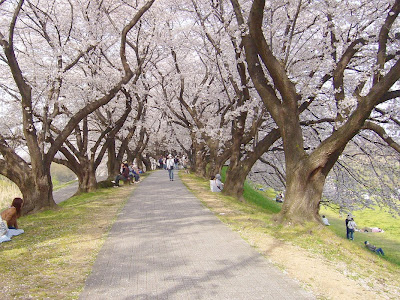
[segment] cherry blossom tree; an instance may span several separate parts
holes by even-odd
[[[131,15],[120,18],[125,24],[121,26],[117,39],[121,42],[109,45],[109,51],[115,53],[119,59],[120,71],[112,75],[103,93],[93,94],[90,102],[86,103],[70,93],[66,86],[70,78],[79,76],[79,65],[83,58],[110,36],[104,32],[106,15],[101,13],[108,9],[119,9],[111,2],[96,1],[89,5],[81,6],[79,1],[73,2],[52,1],[47,3],[19,0],[21,1],[1,1],[0,44],[2,48],[2,78],[3,96],[7,93],[14,107],[20,107],[22,126],[18,128],[12,128],[13,132],[17,132],[24,142],[17,146],[12,144],[5,133],[0,136],[0,173],[16,183],[20,189],[25,200],[24,213],[55,205],[52,194],[52,185],[50,171],[51,162],[70,134],[84,118],[101,106],[111,101],[124,85],[128,83],[135,74],[130,65],[127,47],[130,32],[138,22],[142,16],[153,4],[154,0],[150,0],[135,7],[130,6]],[[49,139],[51,125],[59,126],[63,124],[61,132],[53,138]],[[75,101],[73,116],[68,116],[63,107],[69,107],[70,101]],[[22,157],[23,150],[30,154],[28,160]],[[92,26],[86,31],[82,31],[86,23]],[[98,15],[93,18],[86,18],[94,12]],[[12,77],[12,81],[6,80]]]
[[[399,45],[398,37],[400,1],[355,2],[347,1],[333,1],[315,2],[303,1],[278,3],[274,1],[255,0],[251,2],[231,0],[244,46],[247,65],[252,81],[266,108],[278,126],[285,156],[286,184],[285,200],[281,214],[281,219],[289,222],[320,221],[318,213],[321,201],[321,197],[326,178],[350,141],[368,125],[366,121],[374,110],[398,100],[398,81],[400,76]],[[320,140],[313,144],[306,136],[302,124],[319,123],[326,123],[331,125],[321,127]]]

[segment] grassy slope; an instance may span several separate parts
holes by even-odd
[[[358,228],[371,227],[378,227],[383,229],[384,233],[371,233],[355,232],[355,243],[360,247],[364,249],[364,241],[368,240],[371,243],[382,248],[385,252],[385,259],[400,266],[400,218],[395,218],[386,212],[379,210],[373,210],[369,209],[367,210],[359,211],[352,213],[357,224]],[[327,216],[331,225],[329,228],[339,237],[345,238],[346,233],[345,224],[345,216],[341,217],[336,213],[330,210],[322,209],[321,212]]]
[[[97,254],[112,224],[134,186],[118,189],[102,189],[97,192],[74,197],[63,203],[58,210],[44,212],[20,218],[19,222],[25,230],[25,234],[13,238],[11,242],[0,244],[0,294],[2,299],[41,299],[45,298],[74,299],[78,297]],[[217,205],[208,203],[220,218],[235,230],[239,231],[246,240],[254,246],[261,250],[259,242],[271,235],[279,241],[288,241],[317,256],[321,255],[336,265],[347,265],[343,270],[344,275],[360,278],[370,286],[379,290],[386,296],[391,285],[399,285],[399,267],[393,264],[389,264],[381,258],[367,251],[356,243],[349,242],[343,238],[343,223],[341,219],[336,222],[333,216],[329,218],[334,225],[330,227],[315,228],[313,224],[304,227],[284,228],[274,223],[273,218],[280,205],[266,197],[272,198],[274,194],[270,191],[263,192],[251,190],[249,186],[244,189],[248,203],[242,203],[218,193],[209,193],[209,181],[187,174],[181,174],[184,182],[193,181],[190,187],[200,199],[207,202],[212,196],[216,196]],[[391,230],[385,226],[380,226],[387,230],[385,234],[376,237],[385,237]],[[361,221],[361,216],[356,215],[357,220]]]
[[[24,229],[25,233],[19,236],[13,237],[11,242],[0,244],[0,299],[76,299],[83,287],[86,278],[112,224],[135,185],[117,189],[101,189],[94,193],[89,193],[74,197],[60,204],[59,209],[47,211],[19,218],[20,227]]]
[[[270,199],[276,195],[268,190],[264,192],[252,190],[249,185],[245,186],[244,196],[246,197],[246,202],[242,203],[220,193],[210,193],[208,181],[192,175],[181,174],[182,179],[191,191],[224,222],[228,225],[262,253],[269,257],[275,248],[283,252],[289,247],[296,252],[296,247],[300,247],[303,257],[299,260],[293,262],[296,264],[303,259],[311,258],[315,260],[308,264],[318,268],[315,264],[322,264],[319,274],[313,269],[296,271],[304,285],[310,285],[320,299],[355,299],[349,298],[362,293],[373,298],[383,294],[383,299],[394,299],[400,295],[400,270],[398,262],[392,263],[365,249],[363,245],[363,239],[356,237],[355,242],[349,241],[343,237],[344,226],[342,220],[336,224],[332,218],[334,225],[327,227],[321,225],[316,227],[314,223],[305,224],[305,226],[285,227],[275,223],[274,217],[281,205]],[[288,250],[286,256],[278,255],[274,257],[282,260],[274,262],[290,273],[290,266],[285,262],[290,260],[288,256],[296,255]],[[399,243],[394,241],[393,253],[399,253]],[[327,281],[328,272],[324,267],[330,268],[329,275],[332,275],[332,282]],[[347,278],[354,283],[345,281],[341,284],[335,281]],[[269,244],[264,241],[272,238]],[[346,284],[348,289],[343,295]],[[298,273],[311,272],[308,274],[300,274]],[[383,238],[386,236],[382,235],[377,237]],[[358,293],[354,290],[359,287]],[[282,247],[276,246],[283,243]]]
[[[362,251],[369,252],[365,249],[364,242],[367,240],[378,247],[382,247],[385,252],[385,259],[399,266],[400,266],[400,217],[395,218],[390,214],[381,210],[366,209],[361,211],[357,211],[353,213],[354,218],[357,224],[358,228],[371,227],[378,227],[384,229],[385,233],[369,233],[355,232],[355,243]],[[282,205],[273,200],[276,193],[269,189],[265,191],[260,191],[255,189],[246,181],[244,188],[244,198],[250,203],[252,203],[264,209],[270,213],[278,213]],[[345,239],[346,235],[345,220],[332,210],[322,209],[320,214],[325,214],[329,219],[331,225],[329,228],[337,237]],[[222,177],[225,178],[225,170],[222,170]]]

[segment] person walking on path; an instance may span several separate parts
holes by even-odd
[[[173,173],[175,163],[174,159],[170,153],[168,156],[168,158],[166,162],[166,167],[168,171],[170,181],[173,181],[174,179],[174,171]]]

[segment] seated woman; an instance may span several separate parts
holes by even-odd
[[[122,180],[125,182],[129,181],[132,177],[129,176],[129,168],[127,163],[120,164],[122,169],[120,173],[120,174],[117,175],[114,181],[110,181],[114,184],[114,187],[119,187],[119,181]]]
[[[212,192],[221,192],[223,188],[223,184],[220,179],[221,179],[220,173],[215,176],[211,176],[210,183],[210,188]]]
[[[216,176],[212,175],[210,181],[210,190],[213,192],[220,192],[220,191],[217,187],[215,177]]]
[[[21,209],[23,205],[23,199],[19,198],[14,198],[10,207],[2,212],[1,214],[1,218],[8,223],[7,224],[7,225],[9,229],[18,229],[17,218],[19,218],[21,214]]]
[[[23,205],[23,199],[19,198],[14,198],[14,199],[10,207],[2,212],[1,215],[0,221],[2,224],[0,224],[1,230],[0,242],[9,241],[11,237],[24,233],[24,230],[18,229],[17,218],[19,218],[21,214],[21,209]],[[6,227],[5,225],[4,223],[6,223]]]

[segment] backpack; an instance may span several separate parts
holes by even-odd
[[[355,228],[355,224],[354,221],[349,221],[347,225],[348,228],[350,229],[354,229]]]

